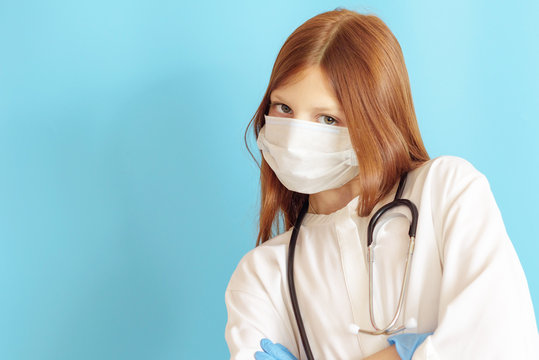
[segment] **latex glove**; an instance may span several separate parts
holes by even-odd
[[[297,360],[297,358],[285,347],[279,343],[274,343],[266,338],[260,340],[260,345],[264,352],[258,351],[255,354],[255,360]]]
[[[398,353],[402,360],[411,360],[414,352],[417,347],[424,341],[427,336],[433,334],[433,332],[429,332],[425,333],[406,333],[393,335],[387,338],[388,343],[391,345],[395,344],[397,353]]]

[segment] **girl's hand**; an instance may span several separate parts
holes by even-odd
[[[433,332],[427,332],[425,333],[405,333],[393,335],[387,338],[388,343],[395,347],[397,352],[402,360],[411,360],[413,355],[415,351],[428,336],[433,334]]]
[[[264,352],[259,351],[255,353],[255,360],[297,360],[297,359],[287,348],[282,345],[278,343],[274,343],[267,338],[263,338],[260,343],[261,347],[264,351]]]

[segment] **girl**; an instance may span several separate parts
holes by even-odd
[[[394,35],[379,17],[339,8],[312,17],[291,34],[277,56],[266,93],[253,119],[255,136],[262,154],[261,175],[261,212],[256,247],[244,255],[231,277],[225,295],[228,317],[225,333],[232,359],[411,359],[539,359],[539,336],[526,279],[485,176],[464,159],[453,156],[429,157],[421,138],[414,110],[407,72],[401,49]],[[370,230],[369,223],[375,213],[396,198],[407,199],[413,204],[408,208],[401,206],[391,209]],[[414,249],[408,232],[414,218],[413,205],[417,211]],[[284,219],[285,231],[280,232],[278,214]],[[292,268],[289,259],[293,243],[295,248]],[[408,261],[409,249],[413,250],[413,261]],[[271,232],[276,224],[277,236]],[[399,307],[401,290],[405,290]]]

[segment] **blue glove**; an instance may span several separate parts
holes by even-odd
[[[297,359],[287,348],[282,345],[278,343],[274,343],[266,338],[260,340],[260,345],[264,352],[258,351],[255,354],[255,360],[297,360]]]
[[[428,336],[434,333],[432,332],[418,334],[414,333],[406,333],[393,335],[387,338],[388,343],[391,345],[395,344],[397,353],[398,353],[402,360],[408,360],[412,359],[412,356],[417,347],[424,341],[427,336]]]

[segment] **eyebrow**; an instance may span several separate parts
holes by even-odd
[[[319,111],[334,111],[343,112],[342,108],[338,107],[339,108],[325,107],[313,107],[314,110]],[[286,101],[282,100],[282,99],[275,95],[270,95],[270,101],[273,102],[273,100],[271,100],[271,97],[273,96],[274,100],[277,101],[286,103]]]

